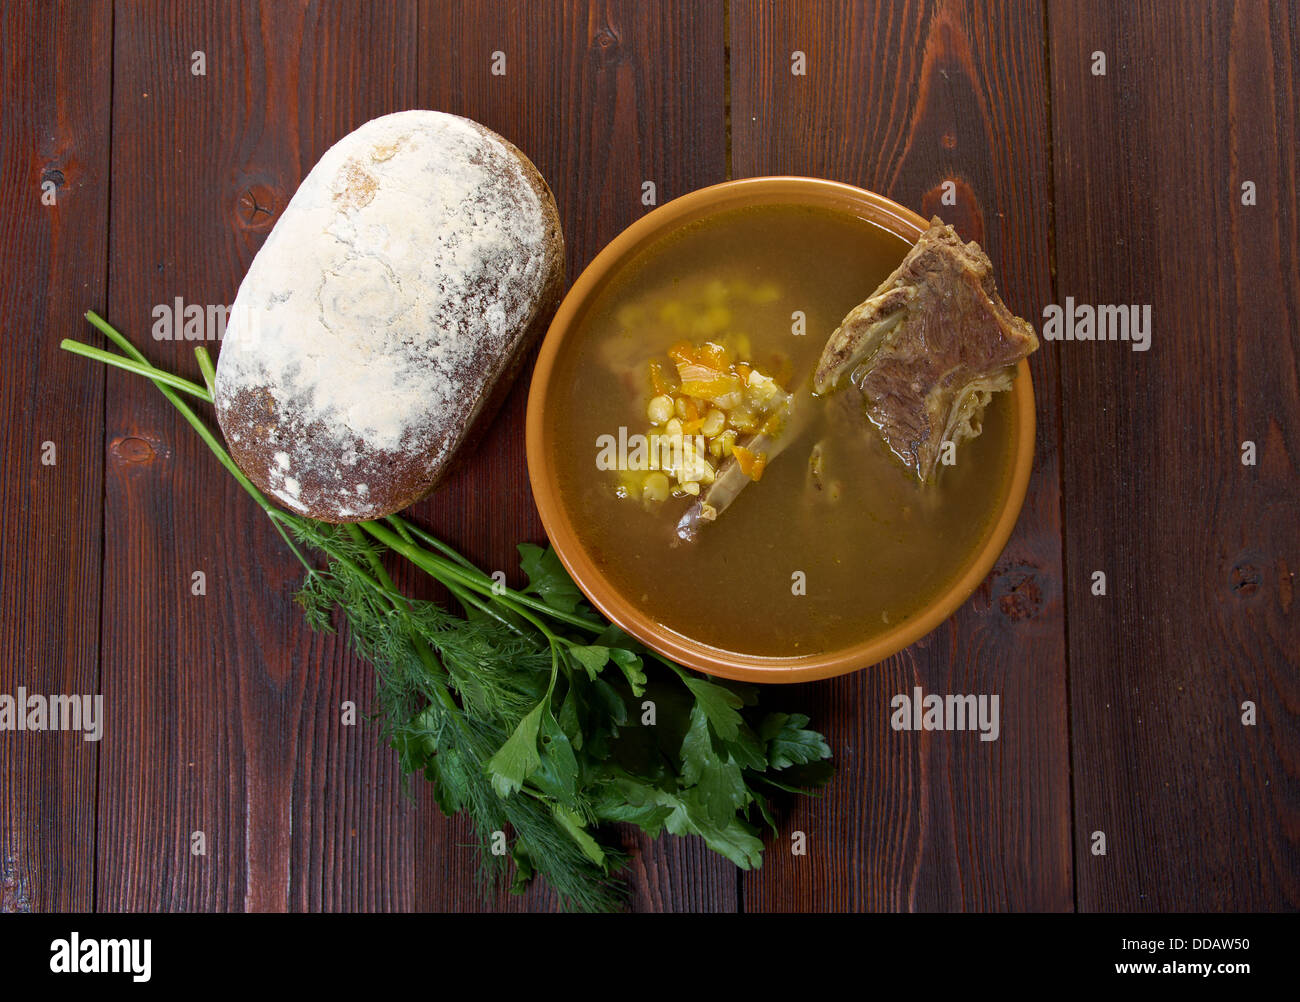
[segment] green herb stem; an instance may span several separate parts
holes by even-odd
[[[82,356],[134,373],[147,376],[157,382],[183,391],[210,403],[212,398],[206,389],[183,378],[155,368],[147,363],[140,363],[101,349],[70,339],[64,339],[61,343],[61,348]]]
[[[453,560],[473,573],[479,573],[479,569],[467,558],[438,538],[426,532],[416,525],[395,514],[390,516],[386,520],[409,542],[416,545],[413,535],[421,540],[427,545],[432,547],[446,557]]]
[[[238,467],[227,451],[193,410],[175,391],[174,386],[179,382],[186,391],[210,403],[212,399],[205,389],[151,365],[133,344],[92,310],[85,314],[87,320],[127,354],[129,359],[67,339],[60,345],[65,349],[148,377],[192,427],[224,467],[272,520],[281,536],[299,561],[310,570],[312,566],[286,532],[282,522],[285,518],[284,514],[274,507]]]
[[[595,633],[601,633],[608,625],[574,613],[566,613],[533,596],[499,585],[453,549],[400,516],[390,516],[389,523],[399,523],[421,540],[447,555],[443,558],[413,543],[397,552],[430,574],[441,579],[443,570],[455,570],[447,566],[447,560],[453,561],[468,571],[468,575],[474,582],[471,586],[483,594],[506,599],[559,622]],[[360,523],[368,532],[375,523]]]
[[[195,355],[206,386],[211,399],[215,400],[215,368],[210,355],[205,347],[198,345],[195,349]]]
[[[539,612],[557,619],[565,618],[563,614],[543,603],[537,603],[528,596],[499,585],[486,575],[476,569],[471,573],[455,561],[439,556],[410,543],[377,521],[356,523],[359,527],[445,585],[455,584],[491,597],[535,626],[549,641],[556,642],[560,640],[535,612]],[[596,625],[580,619],[582,625],[594,629]]]

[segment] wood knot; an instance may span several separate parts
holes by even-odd
[[[1264,566],[1268,563],[1261,554],[1253,551],[1243,551],[1235,560],[1229,570],[1227,585],[1230,595],[1240,601],[1252,601],[1263,591],[1265,583]]]
[[[156,458],[157,454],[151,443],[144,439],[132,436],[123,436],[113,440],[110,451],[113,457],[122,463],[129,465],[142,465],[150,463]]]
[[[598,68],[605,68],[614,64],[619,61],[621,46],[621,40],[615,28],[606,24],[596,31],[592,38],[591,47],[595,57]]]
[[[992,584],[992,593],[1001,612],[1009,621],[1016,622],[1033,619],[1045,604],[1039,569],[1023,562],[999,569]]]
[[[51,182],[58,188],[64,187],[66,183],[65,175],[63,171],[55,167],[48,167],[43,170],[41,177],[42,186],[46,183]]]
[[[243,187],[237,199],[235,214],[239,225],[244,229],[262,231],[269,229],[274,221],[279,204],[279,198],[276,192],[269,184],[255,183]]]

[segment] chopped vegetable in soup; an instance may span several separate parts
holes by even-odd
[[[667,376],[660,360],[648,362],[648,385],[653,393],[645,409],[652,427],[647,435],[647,447],[639,462],[630,460],[619,469],[619,495],[657,504],[672,497],[700,496],[702,486],[715,484],[718,465],[734,460],[748,478],[759,481],[766,463],[767,453],[749,447],[760,433],[774,436],[782,426],[790,397],[774,379],[747,362],[736,362],[725,346],[710,341],[698,346],[679,341],[666,352],[675,367],[675,376]]]

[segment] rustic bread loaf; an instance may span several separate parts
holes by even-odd
[[[458,448],[491,417],[531,340],[546,327],[564,288],[564,247],[556,206],[546,183],[528,159],[505,139],[471,120],[432,111],[406,111],[369,121],[330,148],[301,184],[251,265],[231,310],[215,379],[217,417],[235,461],[258,487],[293,511],[336,523],[376,518],[401,510],[433,490]]]

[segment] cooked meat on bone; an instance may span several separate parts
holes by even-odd
[[[990,260],[976,242],[966,243],[937,217],[897,268],[866,301],[850,312],[827,342],[815,373],[814,391],[823,395],[848,386],[861,396],[865,412],[896,456],[923,482],[932,481],[945,440],[957,444],[980,435],[983,410],[995,392],[1011,388],[1017,363],[1039,347],[1032,325],[1011,313],[997,294]]]

